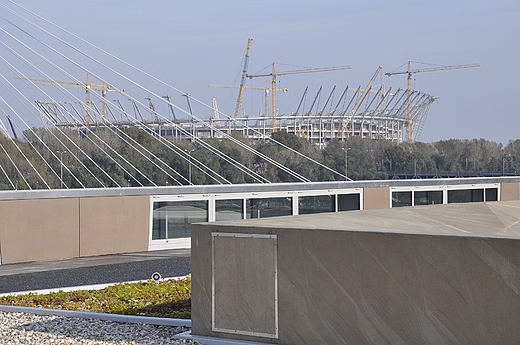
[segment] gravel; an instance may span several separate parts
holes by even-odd
[[[0,344],[23,344],[32,345],[61,344],[116,345],[124,345],[128,344],[137,345],[159,345],[164,344],[173,345],[201,345],[197,342],[189,340],[175,340],[174,335],[189,330],[183,327],[163,326],[139,324],[122,323],[92,319],[73,318],[57,316],[46,316],[12,312],[0,312]]]

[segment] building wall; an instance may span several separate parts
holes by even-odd
[[[390,187],[372,187],[370,188],[364,188],[363,192],[364,194],[363,201],[364,199],[364,209],[390,208]]]
[[[150,209],[149,196],[125,196],[123,197],[99,197],[11,200],[0,201],[0,248],[2,264],[69,258],[128,252],[144,251],[148,250],[149,219]]]
[[[306,229],[286,229],[263,227],[224,226],[217,223],[195,224],[192,229],[192,334],[279,344],[389,344],[404,343],[409,344],[454,343],[477,344],[511,344],[520,342],[520,306],[518,273],[520,269],[520,239],[341,231]],[[240,298],[240,294],[247,294],[249,282],[246,276],[226,277],[228,281],[239,281],[244,291],[234,291],[214,305],[212,294],[226,291],[226,287],[217,284],[218,289],[213,290],[215,274],[226,268],[218,267],[218,260],[213,260],[211,235],[214,232],[253,234],[269,234],[277,238],[277,301],[267,301],[249,312],[253,315],[264,315],[258,327],[245,324],[231,315],[228,324],[235,326],[234,330],[215,330],[212,310],[217,311],[241,303],[244,310],[250,310],[254,304]],[[277,337],[247,334],[260,331],[268,317],[277,325]],[[234,256],[235,251],[227,251],[228,262],[241,262],[242,258]],[[272,264],[258,260],[260,270],[264,272],[273,268],[263,266]],[[278,302],[278,307],[273,314],[271,306]],[[250,250],[247,255],[255,254],[256,250]]]
[[[514,183],[516,182],[512,183],[501,183],[501,200],[505,201],[514,200],[519,200],[520,198],[520,183]]]
[[[149,243],[150,225],[150,196],[190,196],[190,200],[201,195],[207,199],[209,194],[220,195],[227,193],[235,193],[237,189],[245,193],[276,193],[283,196],[288,191],[294,194],[299,190],[312,191],[307,184],[281,184],[277,186],[257,184],[258,186],[245,185],[233,186],[197,186],[142,188],[75,190],[1,191],[0,196],[0,263],[5,264],[10,263],[57,259],[85,256],[173,248],[176,241],[165,240],[165,245],[154,247]],[[336,182],[331,185],[318,183],[319,190],[330,190],[354,187],[362,194],[363,209],[391,208],[391,189],[378,183],[362,182]],[[508,182],[501,182],[501,200],[520,200],[520,183],[513,179],[507,179]],[[412,181],[390,181],[382,182],[390,186],[397,185],[410,190],[412,182],[423,187],[441,185],[451,181],[416,180]],[[482,179],[474,180],[458,181],[467,183],[475,181],[477,187],[482,183],[496,183],[496,180]],[[183,246],[190,242],[188,237],[182,240]]]
[[[148,249],[149,219],[150,198],[147,196],[126,196],[124,197],[102,197],[84,198],[80,199],[80,230],[79,234],[80,242],[80,256],[91,256],[118,253],[145,251]]]
[[[67,199],[43,199],[0,201],[0,218],[1,222],[0,229],[2,264],[43,260],[70,258],[79,256],[79,198],[69,198]]]

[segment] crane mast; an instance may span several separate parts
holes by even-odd
[[[219,113],[218,106],[216,98],[213,97],[212,99],[213,115],[213,119],[218,119],[220,118]]]
[[[277,72],[275,69],[275,63],[273,62],[271,66],[271,73],[265,74],[254,74],[256,75],[246,74],[246,77],[251,79],[258,77],[272,77],[271,83],[272,97],[271,95],[272,103],[272,128],[273,132],[277,130],[277,119],[278,115],[277,110],[277,99],[276,94],[277,88],[276,84],[277,80],[277,76],[294,74],[309,73],[330,71],[350,69],[350,66],[342,66],[319,68],[313,68],[297,70]]]
[[[162,98],[166,99],[166,100],[168,104],[169,109],[172,115],[173,119],[176,122],[174,123],[178,123],[177,117],[176,117],[173,106],[171,102],[171,97],[173,96],[167,95],[166,96],[162,96]]]
[[[244,62],[241,80],[236,107],[235,112],[235,116],[236,118],[240,116],[243,98],[245,82],[250,57],[252,41],[252,38],[249,38],[248,41]]]
[[[260,90],[264,91],[265,95],[265,117],[268,117],[269,113],[269,93],[270,89],[268,85],[268,81],[266,79],[266,85],[265,87],[253,86],[243,86],[243,87],[235,85],[229,85],[211,84],[207,85],[212,88],[241,88],[249,90]],[[275,90],[277,91],[284,92],[284,93],[289,91],[289,89],[287,88],[276,88]]]
[[[385,75],[389,76],[401,74],[407,74],[407,138],[409,143],[413,143],[413,124],[412,101],[412,94],[413,90],[412,83],[412,75],[416,73],[423,72],[428,72],[448,70],[470,68],[475,67],[479,67],[480,65],[476,63],[474,64],[470,64],[447,66],[442,66],[429,68],[419,69],[412,69],[411,66],[412,61],[408,61],[407,66],[407,71],[395,72],[386,72]]]
[[[362,92],[361,96],[356,103],[353,108],[351,112],[351,116],[357,115],[356,114],[359,108],[365,99],[371,88],[375,80],[382,69],[382,68],[383,67],[379,66],[369,81],[369,82],[365,88]]]
[[[361,95],[359,98],[352,109],[350,113],[349,117],[351,117],[355,116],[359,108],[365,99],[367,95],[371,90],[373,84],[378,75],[382,69],[382,68],[383,67],[379,66],[369,81],[367,85],[364,90],[363,89]],[[347,130],[348,118],[347,120],[343,120],[338,131],[335,136],[336,139],[339,139],[343,132]],[[355,90],[357,93],[360,89],[359,88]],[[348,130],[347,132],[347,136],[348,134]]]

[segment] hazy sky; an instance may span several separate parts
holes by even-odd
[[[295,109],[306,86],[315,94],[321,85],[327,94],[335,84],[341,89],[347,86],[365,85],[378,66],[383,66],[383,72],[396,70],[411,60],[414,68],[479,63],[482,67],[458,70],[414,74],[414,88],[439,98],[439,102],[432,105],[421,139],[426,142],[452,138],[466,139],[483,138],[504,143],[520,137],[520,97],[514,87],[520,79],[520,2],[516,0],[473,1],[408,1],[280,0],[248,1],[242,0],[180,1],[163,0],[149,1],[119,0],[103,1],[37,0],[20,0],[18,3],[201,100],[209,104],[215,96],[222,111],[233,114],[237,91],[208,88],[208,84],[237,84],[248,37],[253,39],[249,73],[268,72],[267,67],[273,62],[306,67],[319,67],[349,65],[353,68],[345,71],[284,76],[279,78],[280,86],[289,88],[290,92],[279,96],[279,112],[288,114]],[[257,114],[262,103],[261,91],[246,93],[243,106],[247,111]],[[406,75],[380,76],[375,83],[394,88],[406,88]],[[255,80],[248,85],[264,86],[265,80]],[[292,70],[300,67],[284,67]]]

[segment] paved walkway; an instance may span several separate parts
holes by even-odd
[[[0,293],[38,290],[74,286],[101,284],[150,279],[151,275],[155,272],[159,272],[162,277],[184,276],[191,273],[191,249],[177,249],[171,250],[157,251],[88,257],[50,261],[46,261],[17,264],[6,264],[0,265]]]

